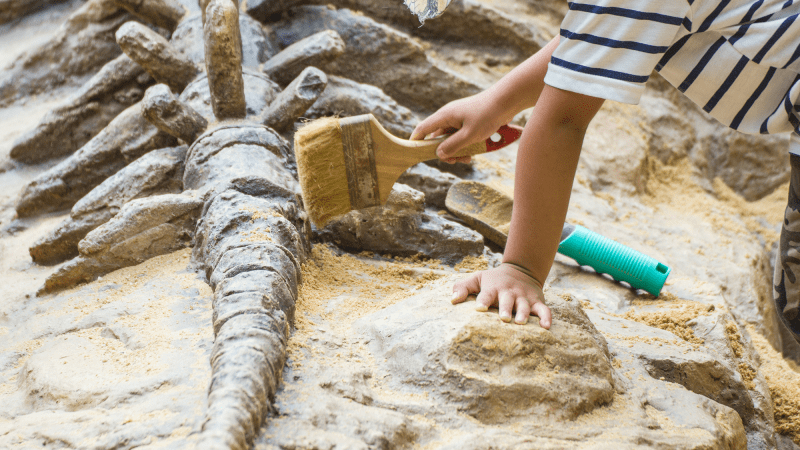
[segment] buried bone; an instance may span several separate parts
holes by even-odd
[[[143,116],[160,130],[170,134],[188,143],[193,143],[207,127],[207,120],[189,106],[177,99],[166,85],[160,84],[147,89],[143,102]]]
[[[312,66],[325,69],[326,64],[340,56],[344,51],[345,45],[339,34],[332,30],[325,30],[307,37],[290,45],[274,56],[262,65],[261,70],[280,85],[285,86],[298,76],[306,67]]]
[[[29,251],[34,262],[41,264],[55,264],[78,255],[78,243],[91,231],[114,217],[125,204],[132,199],[165,193],[179,193],[182,186],[183,162],[186,151],[186,146],[181,146],[156,150],[143,156],[104,181],[76,203],[67,219],[55,229],[34,244]]]
[[[132,13],[134,15],[152,24],[170,31],[174,30],[177,25],[186,12],[183,6],[176,0],[113,0],[116,4]]]
[[[123,168],[131,161],[150,151],[176,144],[176,139],[160,131],[143,118],[140,104],[136,104],[125,110],[111,122],[108,126],[73,155],[39,176],[26,186],[16,209],[21,218],[70,207],[103,181]]]
[[[12,159],[26,163],[37,163],[70,154],[85,144],[126,108],[140,100],[143,90],[152,83],[141,67],[123,54],[106,64],[73,95],[60,106],[48,113],[36,127],[19,138],[14,143],[10,153]]]
[[[322,71],[313,67],[307,67],[299,76],[282,91],[270,106],[261,120],[266,125],[278,131],[283,131],[287,129],[316,101],[327,86],[327,77]]]
[[[211,101],[215,116],[220,120],[244,118],[246,113],[242,72],[242,48],[238,10],[230,0],[211,0],[206,9],[206,19],[204,23],[205,51],[206,66],[211,94]]]
[[[124,53],[144,68],[157,82],[167,84],[175,92],[181,92],[195,77],[197,70],[193,63],[181,54],[163,37],[140,23],[131,21],[120,27],[116,34],[117,41]]]

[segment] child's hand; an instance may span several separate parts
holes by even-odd
[[[510,322],[512,317],[512,310],[516,310],[515,323],[520,324],[526,324],[531,313],[539,317],[541,326],[546,329],[550,329],[551,321],[551,311],[544,303],[544,295],[540,283],[511,264],[503,264],[498,267],[470,275],[467,279],[457,282],[453,288],[454,294],[451,302],[455,304],[463,302],[469,294],[478,294],[476,300],[477,304],[476,309],[480,311],[487,311],[490,306],[498,305],[500,318],[505,322]]]
[[[412,140],[424,138],[429,135],[435,137],[445,134],[445,130],[449,128],[459,129],[437,147],[437,156],[444,161],[449,163],[470,161],[471,157],[451,157],[457,152],[467,145],[485,140],[494,134],[500,126],[505,125],[503,112],[495,110],[491,94],[485,91],[480,94],[450,102],[432,115],[418,124],[411,136]]]

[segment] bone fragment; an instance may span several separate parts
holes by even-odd
[[[201,11],[201,14],[202,22],[205,23],[207,5],[212,1],[210,0],[198,0],[198,4]],[[239,8],[239,1],[237,0],[230,0],[233,2],[237,9]]]
[[[88,244],[96,252],[86,255],[82,254],[62,266],[46,280],[45,284],[38,294],[48,293],[93,280],[100,276],[120,268],[135,265],[155,256],[166,254],[185,247],[191,242],[194,232],[194,225],[203,202],[189,192],[184,194],[155,196],[131,201],[110,221],[91,232],[87,238],[92,238]]]
[[[11,102],[42,93],[50,93],[61,86],[78,87],[98,71],[102,66],[122,54],[113,36],[120,25],[131,19],[131,15],[120,11],[116,4],[106,0],[89,0],[71,15],[49,40],[31,51],[23,53],[16,61],[0,73],[0,107],[8,106]]]
[[[327,77],[322,71],[313,67],[308,67],[290,84],[284,89],[272,103],[262,119],[262,123],[278,131],[287,130],[317,100],[327,86]]]
[[[349,79],[333,75],[328,75],[328,85],[319,98],[305,113],[305,118],[317,118],[337,115],[344,117],[372,113],[382,125],[393,135],[403,138],[408,138],[416,125],[422,119],[387,95],[380,89],[374,86],[355,82]]]
[[[242,69],[242,49],[238,10],[231,0],[211,0],[206,9],[206,20],[204,24],[205,59],[211,93],[212,106],[216,117],[220,120],[244,118],[246,114]]]
[[[71,207],[96,186],[123,168],[131,161],[155,149],[175,145],[176,139],[162,132],[152,125],[142,116],[141,105],[137,103],[119,114],[106,128],[70,157],[40,175],[25,187],[16,209],[20,218]]]
[[[194,142],[197,138],[207,128],[207,120],[189,106],[177,99],[166,85],[160,84],[147,89],[143,103],[143,113],[146,119],[162,131],[170,134],[190,144]]]
[[[324,69],[327,64],[335,59],[345,51],[345,43],[336,31],[326,30],[312,35],[290,45],[274,56],[262,65],[262,71],[279,84],[285,86],[298,76],[302,70],[309,66],[319,67]]]
[[[181,92],[194,78],[197,73],[197,69],[194,64],[181,54],[162,36],[138,22],[131,21],[120,27],[116,34],[117,41],[124,53],[145,69],[157,82],[167,84],[175,92]]]
[[[165,29],[172,32],[186,13],[185,9],[178,0],[113,0],[117,5],[127,10],[144,21]]]
[[[143,156],[104,181],[85,196],[73,207],[69,217],[58,227],[33,245],[29,251],[34,262],[38,264],[56,264],[78,255],[78,243],[91,231],[114,217],[127,202],[136,198],[165,193],[179,193],[182,189],[183,161],[187,150],[186,146],[158,149]]]

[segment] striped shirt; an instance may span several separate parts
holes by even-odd
[[[750,134],[793,132],[792,152],[800,149],[800,19],[800,0],[581,0],[569,3],[569,10],[562,23],[560,42],[552,56],[545,79],[546,84],[565,90],[627,103],[638,103],[650,74],[655,70],[713,117],[731,128]]]

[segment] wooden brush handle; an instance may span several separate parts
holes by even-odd
[[[458,157],[473,156],[498,150],[517,140],[521,136],[522,128],[514,125],[503,125],[496,132],[501,138],[495,142],[491,137],[482,142],[474,143],[466,146],[457,152],[453,157]],[[418,151],[424,151],[430,159],[437,159],[436,150],[440,144],[458,130],[454,128],[446,129],[447,134],[435,138],[424,140],[397,140],[402,142],[402,146],[408,148],[413,148]]]

